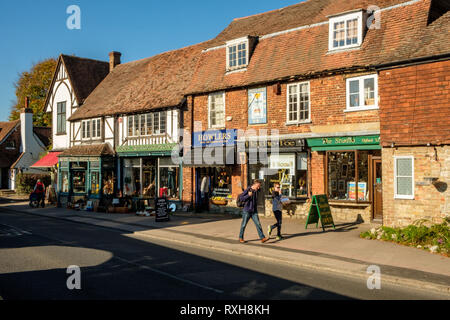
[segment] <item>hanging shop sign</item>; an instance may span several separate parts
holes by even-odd
[[[295,171],[295,163],[296,161],[295,154],[283,154],[273,155],[274,154],[270,155],[270,169],[289,169],[292,175]]]
[[[267,113],[266,98],[267,96],[266,91],[266,87],[262,88],[252,89],[248,90],[248,124],[250,125],[259,124],[263,124],[267,123]]]
[[[193,147],[210,147],[227,146],[231,146],[236,144],[237,134],[237,129],[225,129],[221,130],[212,130],[200,132],[193,132]]]
[[[314,195],[313,197],[306,224],[305,229],[307,229],[308,225],[311,224],[316,223],[316,227],[318,227],[319,220],[320,221],[324,232],[325,228],[331,226],[335,229],[334,221],[331,212],[327,196],[325,195]]]

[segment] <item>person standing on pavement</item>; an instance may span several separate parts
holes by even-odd
[[[274,190],[272,193],[272,200],[273,198],[272,204],[273,208],[272,209],[277,222],[276,224],[268,226],[268,231],[269,239],[272,233],[272,232],[276,227],[277,231],[277,240],[282,240],[281,230],[282,220],[282,204],[281,198],[282,200],[280,184],[275,182],[274,186]]]
[[[242,224],[241,225],[239,239],[240,243],[245,243],[244,238],[244,233],[248,222],[251,218],[255,224],[257,231],[262,243],[264,243],[270,238],[266,238],[262,230],[261,224],[258,216],[257,207],[257,202],[258,192],[261,186],[261,182],[255,179],[251,187],[247,188],[240,196],[239,194],[240,200],[244,203]]]

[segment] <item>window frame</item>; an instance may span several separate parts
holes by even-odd
[[[84,140],[98,140],[102,138],[102,123],[101,118],[96,118],[94,119],[82,120],[81,123],[81,139]],[[99,135],[96,134],[99,133]]]
[[[67,101],[60,101],[62,102],[57,102],[57,115],[56,134],[59,135],[63,135],[67,134],[66,121],[67,123]],[[64,105],[64,111],[62,112],[58,111],[61,109],[58,107]],[[63,115],[64,117],[64,121],[63,121],[60,119]],[[62,131],[62,126],[64,126],[64,128]]]
[[[167,110],[162,111],[147,113],[142,114],[128,115],[127,124],[127,135],[134,138],[139,137],[148,137],[161,135],[168,134],[168,114]],[[148,128],[149,123],[151,123],[151,134],[148,134],[149,131]],[[136,122],[134,117],[137,117],[138,128],[135,127]],[[162,133],[161,129],[161,124],[164,123],[164,129]],[[166,121],[160,121],[163,117]],[[130,121],[132,126],[130,132]],[[137,131],[140,134],[136,134]],[[144,132],[144,134],[141,133]]]
[[[360,47],[362,43],[363,39],[363,11],[356,12],[347,14],[333,17],[330,17],[329,22],[329,51],[343,50]],[[358,39],[356,44],[352,44],[348,45],[346,44],[347,38],[347,31],[348,33],[347,25],[347,21],[357,19],[357,35]],[[334,47],[334,23],[344,22],[344,37],[345,35],[344,42],[345,42],[344,46],[340,46]]]
[[[311,90],[310,81],[302,81],[304,82],[299,82],[288,84],[287,83],[286,92],[286,124],[305,124],[310,123],[312,122],[311,117]],[[308,119],[299,120],[300,114],[300,86],[304,84],[308,84]],[[292,86],[297,86],[297,109],[296,111],[298,116],[297,120],[291,121],[293,120],[289,120],[289,98],[290,96],[289,91],[290,87],[294,87]]]
[[[346,107],[345,112],[361,111],[370,110],[375,110],[379,109],[378,88],[378,74],[371,74],[367,75],[349,78],[346,79]],[[359,100],[363,102],[364,100],[364,80],[374,78],[374,104],[366,106],[365,105],[361,106],[355,107],[350,106],[350,82],[358,80],[359,82]]]
[[[225,128],[226,124],[226,98],[225,91],[219,91],[221,92],[210,93],[208,96],[208,128],[213,129],[220,129]],[[224,113],[223,120],[223,124],[215,125],[211,125],[211,99],[213,95],[222,95],[223,103],[223,115]],[[216,112],[216,110],[213,111]]]
[[[415,191],[414,185],[415,187],[414,179],[415,175],[414,164],[414,156],[394,156],[394,199],[413,200],[415,199]],[[400,195],[396,192],[398,192],[397,187],[397,181],[398,177],[397,172],[397,160],[399,160],[400,159],[410,159],[411,161],[411,169],[412,167],[411,174],[411,188],[412,194],[410,195]],[[408,176],[400,176],[403,177],[410,177]]]
[[[245,37],[233,40],[226,43],[226,70],[229,71],[240,69],[247,67],[249,62],[249,41],[248,37]],[[238,47],[242,44],[245,44],[245,55],[246,63],[244,64],[239,65],[239,51]],[[232,48],[233,47],[237,48],[235,52],[236,56],[236,65],[234,66],[230,66],[230,48]]]

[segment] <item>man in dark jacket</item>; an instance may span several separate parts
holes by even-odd
[[[243,214],[243,218],[240,231],[239,240],[242,243],[244,243],[244,232],[247,224],[251,217],[254,222],[256,227],[260,238],[262,243],[266,242],[268,239],[264,235],[258,215],[257,210],[257,202],[258,192],[260,188],[261,184],[258,180],[255,180],[252,185],[252,186],[247,189],[240,195],[241,199],[244,203]]]

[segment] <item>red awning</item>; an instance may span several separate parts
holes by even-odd
[[[45,156],[31,166],[31,168],[50,168],[54,166],[58,163],[58,155],[62,152],[50,152]]]

